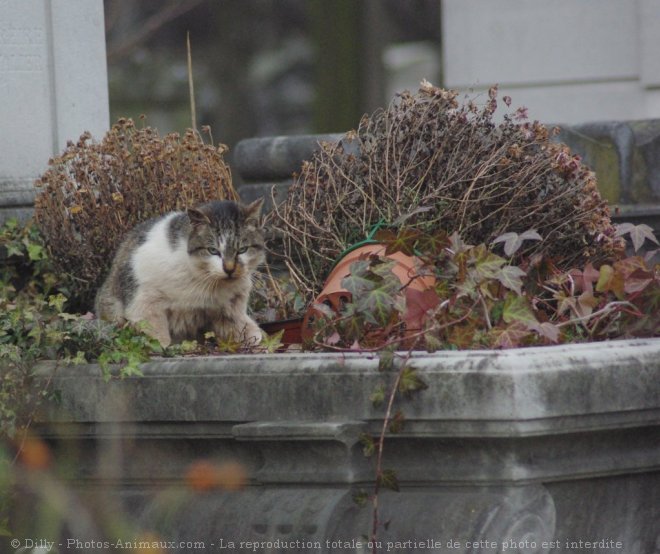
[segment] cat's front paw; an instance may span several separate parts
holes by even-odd
[[[246,324],[243,330],[242,337],[242,341],[245,345],[249,347],[253,347],[258,346],[261,342],[263,337],[263,333],[261,329],[256,322],[250,320]]]

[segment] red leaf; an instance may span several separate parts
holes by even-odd
[[[409,287],[405,290],[406,306],[406,311],[404,316],[404,320],[408,329],[422,329],[428,312],[438,306],[440,300],[436,292],[432,289],[428,289],[424,291],[415,290]]]
[[[624,282],[624,289],[627,294],[634,294],[643,291],[648,285],[654,281],[652,272],[641,269],[638,269],[628,275]]]
[[[583,270],[582,275],[584,282],[584,290],[588,292],[593,292],[593,284],[597,282],[599,278],[600,274],[593,266],[590,262],[585,267],[584,272]]]

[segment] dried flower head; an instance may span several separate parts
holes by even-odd
[[[223,158],[224,148],[205,144],[199,135],[190,129],[182,137],[175,133],[160,137],[155,129],[148,127],[138,129],[132,120],[121,118],[99,143],[94,141],[89,133],[84,133],[76,143],[70,142],[60,156],[50,161],[50,167],[35,183],[43,189],[35,204],[35,220],[45,240],[52,259],[58,270],[74,277],[75,289],[71,291],[75,307],[83,311],[91,307],[95,292],[110,264],[115,250],[125,233],[138,223],[151,217],[213,199],[237,199],[229,169]]]

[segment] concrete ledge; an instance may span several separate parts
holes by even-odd
[[[432,354],[415,353],[411,361],[430,388],[410,401],[401,401],[411,423],[443,422],[438,434],[469,433],[474,436],[491,436],[499,433],[519,435],[595,430],[660,421],[660,338],[494,351],[449,351]],[[143,365],[144,377],[104,383],[97,366],[75,366],[58,369],[54,385],[62,391],[62,406],[49,414],[49,420],[73,423],[163,422],[336,421],[381,421],[382,409],[374,409],[369,398],[376,386],[390,383],[394,375],[378,371],[378,358],[372,354],[314,354],[227,356],[155,360]],[[39,367],[43,375],[53,370],[53,365],[46,362]]]
[[[360,436],[380,432],[384,410],[373,406],[369,397],[377,386],[393,383],[394,371],[379,372],[377,357],[354,354],[277,354],[153,360],[143,366],[144,376],[105,383],[97,366],[58,368],[53,386],[61,392],[61,404],[49,406],[37,428],[56,451],[80,453],[76,468],[66,475],[83,495],[111,494],[138,523],[170,540],[198,541],[237,552],[251,551],[239,541],[271,541],[261,552],[365,552],[354,544],[370,532],[371,510],[358,507],[351,498],[358,489],[371,491],[375,476],[374,459],[364,458]],[[465,553],[501,552],[504,541],[536,541],[535,548],[507,548],[507,552],[571,553],[576,552],[654,552],[658,534],[660,482],[660,338],[498,351],[415,353],[410,361],[430,388],[410,399],[399,398],[396,405],[407,417],[403,432],[386,436],[384,466],[397,472],[401,493],[384,492],[380,498],[381,518],[391,524],[378,535],[385,550],[387,541],[419,541],[419,545],[389,551],[428,552],[421,540],[458,541],[451,551]],[[238,461],[249,474],[249,485],[243,492],[217,491],[201,494],[186,492],[184,476],[191,463],[201,459]],[[579,550],[570,540],[613,540],[622,546]],[[499,550],[485,544],[474,548],[472,541],[497,541]],[[55,368],[48,362],[37,368],[44,377]],[[112,466],[102,461],[114,451]]]

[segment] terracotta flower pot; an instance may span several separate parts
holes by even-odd
[[[399,252],[385,255],[386,245],[377,243],[361,246],[346,253],[337,263],[326,280],[324,287],[319,295],[308,309],[303,319],[302,328],[302,340],[312,339],[314,332],[313,321],[321,315],[314,305],[323,303],[338,314],[342,311],[343,305],[352,301],[352,296],[341,284],[342,280],[350,274],[350,267],[353,262],[373,256],[388,258],[396,262],[392,270],[402,285],[406,285],[405,292],[407,303],[407,311],[402,317],[406,324],[406,332],[404,336],[409,336],[415,332],[420,330],[424,313],[437,305],[437,296],[431,290],[435,284],[434,276],[419,276],[417,272],[421,264],[419,258]]]
[[[281,341],[284,348],[285,348],[293,344],[301,344],[303,340],[302,333],[303,317],[298,318],[294,318],[263,323],[260,325],[261,329],[269,335],[272,335],[284,329],[284,332]]]

